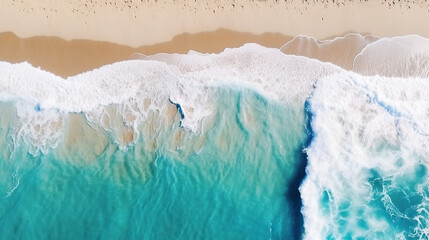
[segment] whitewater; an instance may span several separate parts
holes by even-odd
[[[0,231],[2,239],[266,239],[429,239],[429,185],[428,178],[429,156],[429,40],[418,36],[386,38],[351,34],[325,42],[300,35],[277,50],[250,43],[218,54],[204,54],[192,51],[187,54],[132,55],[132,60],[115,63],[65,79],[25,63],[0,62]]]

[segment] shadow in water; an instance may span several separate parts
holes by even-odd
[[[306,176],[306,167],[308,163],[308,156],[305,150],[311,143],[314,135],[311,126],[312,114],[309,109],[309,104],[308,99],[305,103],[305,132],[307,136],[302,149],[297,151],[295,155],[298,159],[297,165],[295,167],[295,173],[290,183],[289,182],[288,190],[285,195],[291,210],[292,224],[290,231],[293,239],[302,239],[304,231],[304,221],[303,216],[301,211],[302,205],[302,201],[300,193],[299,188]]]

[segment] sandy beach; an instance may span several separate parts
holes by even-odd
[[[241,46],[248,42],[252,42],[269,47],[279,48],[285,43],[293,38],[276,33],[267,33],[258,35],[249,33],[240,33],[224,29],[220,29],[216,31],[193,34],[184,33],[176,36],[170,41],[135,48],[110,42],[86,40],[80,39],[67,41],[58,37],[37,36],[28,38],[19,38],[15,34],[10,32],[0,33],[0,60],[15,63],[26,61],[58,75],[64,77],[75,75],[108,64],[124,60],[128,60],[133,53],[139,53],[147,55],[152,55],[158,53],[186,53],[190,50],[206,53],[218,53],[222,51],[227,47],[231,48]]]
[[[100,1],[88,0],[75,2],[63,0],[54,2],[46,0],[28,2],[9,0],[0,2],[0,60],[14,62],[28,61],[32,64],[64,77],[73,75],[114,62],[128,59],[132,53],[154,54],[162,52],[173,53],[185,53],[191,50],[207,53],[217,53],[228,47],[237,47],[251,41],[268,47],[279,48],[298,35],[310,36],[321,40],[329,39],[351,33],[369,34],[380,37],[413,34],[429,37],[429,28],[416,23],[429,20],[429,3],[422,1],[320,1],[252,1],[248,0],[234,1],[219,0],[210,2],[182,1],[120,1],[112,0]],[[297,48],[289,53],[301,55]],[[326,54],[319,53],[321,59],[328,58]]]

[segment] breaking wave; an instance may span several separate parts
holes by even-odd
[[[205,238],[228,239],[277,239],[380,238],[427,239],[428,189],[427,173],[429,155],[428,148],[429,125],[426,120],[429,116],[428,74],[429,40],[416,36],[385,38],[351,34],[325,42],[300,35],[279,49],[266,48],[255,44],[249,44],[217,54],[159,54],[151,56],[136,54],[132,60],[120,62],[64,79],[26,63],[14,64],[0,61],[0,145],[3,150],[0,155],[0,214],[0,231],[5,238],[136,238],[175,239]]]

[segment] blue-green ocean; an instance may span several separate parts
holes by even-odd
[[[405,51],[402,57],[407,66],[398,70],[397,59],[391,63],[392,72],[382,63],[377,74],[370,73],[375,67],[370,43],[357,61],[355,71],[348,71],[336,65],[306,57],[289,55],[279,50],[249,44],[217,54],[163,54],[117,63],[64,79],[25,63],[15,64],[0,61],[0,227],[0,239],[427,239],[429,235],[429,185],[428,178],[429,156],[429,81],[423,61],[429,54],[416,51]],[[387,39],[391,41],[427,44],[427,40],[415,36]]]

